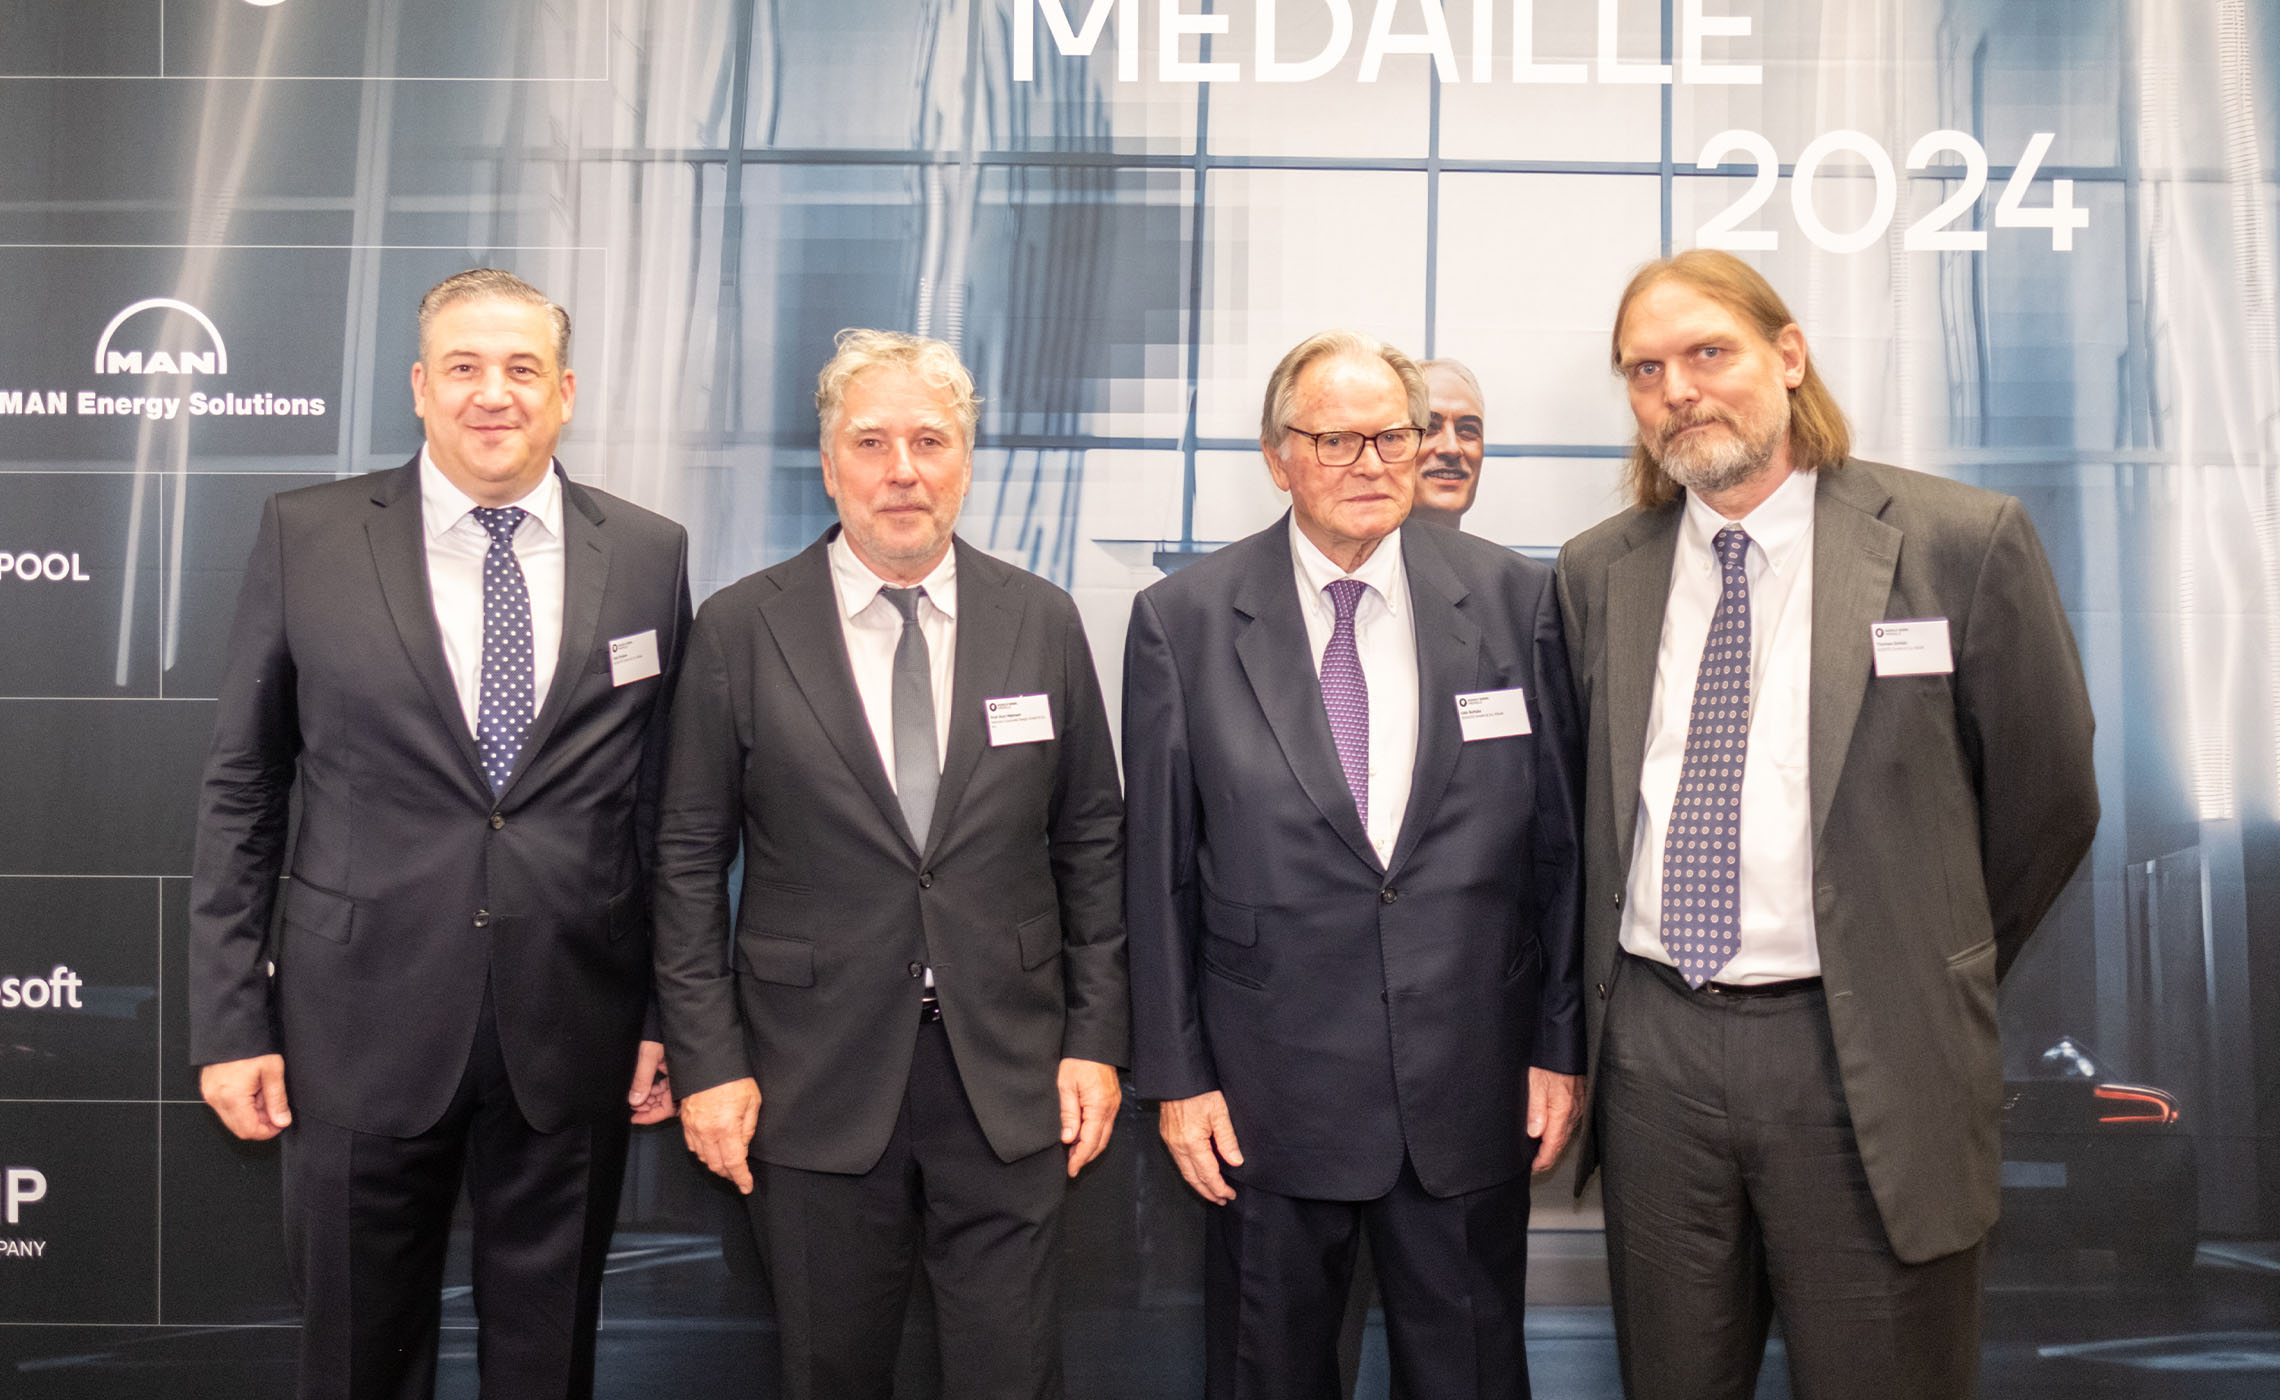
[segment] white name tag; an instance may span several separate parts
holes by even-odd
[[[1521,687],[1462,694],[1455,696],[1462,740],[1466,742],[1524,735],[1532,733]]]
[[[988,721],[990,742],[993,747],[1049,741],[1055,737],[1048,697],[1044,693],[987,699],[984,710]]]
[[[1872,624],[1872,651],[1875,673],[1881,677],[1939,674],[1952,674],[1954,670],[1947,618],[1889,620]]]
[[[610,662],[613,687],[661,675],[656,629],[649,630],[610,641]]]

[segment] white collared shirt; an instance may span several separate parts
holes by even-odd
[[[1796,470],[1740,523],[1752,539],[1745,557],[1751,604],[1751,711],[1741,796],[1739,952],[1714,980],[1738,985],[1820,975],[1814,916],[1809,771],[1813,532],[1816,474]],[[1621,947],[1635,955],[1675,965],[1660,938],[1660,901],[1667,825],[1680,776],[1696,678],[1722,588],[1713,537],[1730,522],[1688,492],[1680,527],[1660,643],[1640,785],[1638,819],[1620,932]]]
[[[1317,677],[1335,627],[1336,609],[1326,589],[1334,581],[1350,576],[1366,584],[1355,614],[1355,644],[1369,697],[1369,778],[1367,835],[1381,865],[1389,866],[1409,800],[1418,739],[1419,677],[1414,617],[1398,529],[1383,539],[1360,568],[1347,575],[1306,537],[1293,513],[1289,525],[1295,580]]]
[[[445,657],[470,735],[475,733],[480,696],[483,634],[483,567],[492,537],[469,513],[479,505],[442,474],[423,445],[419,468],[425,550],[431,604],[441,637]],[[528,512],[514,536],[514,551],[523,573],[532,610],[533,717],[544,708],[557,665],[562,638],[565,594],[564,495],[558,474],[552,465],[532,491],[512,504]]]
[[[855,555],[842,530],[826,546],[841,622],[857,691],[891,788],[895,785],[896,766],[892,706],[893,661],[903,626],[902,613],[880,596],[880,589],[889,586]],[[928,646],[936,738],[936,763],[938,771],[945,757],[951,714],[951,695],[958,601],[954,546],[918,585],[926,590],[918,609],[919,626]]]

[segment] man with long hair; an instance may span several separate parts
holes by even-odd
[[[2087,690],[2050,567],[2016,499],[1851,457],[1848,424],[1815,371],[1804,334],[1766,280],[1730,254],[1696,250],[1643,267],[1621,297],[1611,347],[1637,423],[1628,510],[1569,542],[1558,565],[1563,611],[1586,727],[1586,998],[1592,1088],[1578,1181],[1602,1170],[1617,1339],[1631,1397],[1749,1397],[1772,1316],[1781,1317],[1794,1393],[1806,1400],[1968,1396],[1975,1387],[1981,1257],[1998,1202],[1997,984],[2087,851],[2098,819]]]

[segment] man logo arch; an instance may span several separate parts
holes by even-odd
[[[142,300],[123,308],[108,322],[95,348],[93,360],[95,374],[127,374],[196,373],[222,375],[228,373],[227,349],[216,325],[202,310],[182,300],[161,297]],[[184,313],[202,327],[213,346],[210,352],[185,351],[176,356],[162,350],[146,354],[135,350],[112,352],[110,346],[113,336],[125,322],[144,311],[164,308]]]

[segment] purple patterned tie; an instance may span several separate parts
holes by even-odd
[[[534,704],[533,628],[531,602],[513,542],[517,529],[527,513],[520,507],[474,508],[471,513],[491,536],[483,567],[484,609],[478,708],[477,737],[484,771],[495,793],[502,791],[512,773],[532,719]]]
[[[1358,579],[1340,578],[1326,586],[1335,610],[1334,628],[1321,661],[1320,685],[1340,764],[1365,830],[1369,820],[1369,720],[1367,683],[1359,661],[1355,635],[1355,613],[1367,585]]]
[[[1751,649],[1749,602],[1745,559],[1750,539],[1739,525],[1728,525],[1714,539],[1722,576],[1722,594],[1709,630],[1694,694],[1678,786],[1666,835],[1662,888],[1662,942],[1691,987],[1698,988],[1715,977],[1739,951],[1739,848],[1742,785],[1748,737]]]

